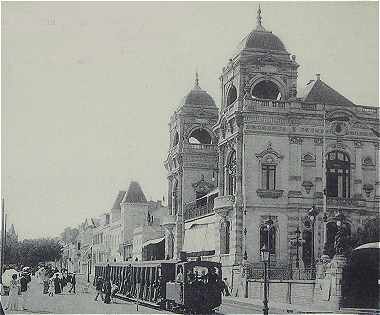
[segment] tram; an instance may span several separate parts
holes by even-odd
[[[222,272],[220,263],[205,261],[160,260],[158,261],[129,262],[106,264],[97,264],[95,267],[95,276],[94,283],[99,276],[114,283],[117,283],[120,289],[118,295],[122,298],[128,298],[137,302],[139,301],[145,304],[176,312],[209,313],[221,305]]]

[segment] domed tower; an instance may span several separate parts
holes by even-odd
[[[168,239],[166,245],[166,256],[173,257],[178,257],[179,253],[182,249],[184,234],[184,221],[186,216],[184,212],[184,205],[191,202],[200,197],[200,193],[204,194],[216,186],[217,154],[217,140],[213,132],[212,128],[218,119],[218,110],[212,97],[204,90],[200,88],[199,83],[198,74],[196,74],[195,84],[193,88],[183,99],[180,105],[170,118],[169,125],[170,145],[167,158],[164,164],[168,172],[168,202],[169,216],[172,220],[166,224],[167,234],[173,233],[172,240]],[[202,183],[202,191],[198,191],[199,186],[198,182]],[[171,242],[175,244],[170,245]]]
[[[259,211],[266,212],[265,207],[269,200],[277,200],[282,192],[276,190],[274,186],[274,175],[276,163],[280,162],[282,158],[277,142],[272,145],[270,132],[261,130],[254,130],[259,123],[270,129],[280,119],[279,112],[284,111],[289,101],[296,98],[297,72],[298,65],[295,60],[295,56],[291,56],[280,39],[274,34],[263,27],[260,6],[257,12],[257,26],[240,43],[234,54],[222,71],[220,78],[222,94],[220,117],[213,130],[218,135],[219,167],[219,196],[215,201],[215,212],[221,216],[220,222],[227,221],[231,227],[230,236],[230,254],[224,265],[237,265],[244,259],[261,250],[256,248],[258,236],[253,226],[264,217]],[[262,193],[261,185],[270,187]],[[267,177],[260,174],[264,171],[268,173]],[[282,138],[279,142],[287,144]],[[263,165],[264,160],[269,163]],[[260,148],[265,145],[264,149]]]

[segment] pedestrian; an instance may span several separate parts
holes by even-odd
[[[17,274],[13,274],[12,276],[12,280],[10,281],[9,292],[8,302],[6,307],[5,310],[12,310],[17,311],[18,309],[18,300],[19,286],[19,282],[17,278]]]
[[[230,289],[228,283],[227,278],[225,278],[223,279],[222,290],[222,294],[225,296],[230,296]]]
[[[49,282],[49,286],[48,293],[49,296],[54,296],[55,289],[54,280],[52,277]]]
[[[119,284],[117,282],[113,282],[115,283],[112,283],[111,290],[111,295],[112,303],[115,303],[116,305],[116,293],[118,293],[119,289]]]
[[[76,291],[76,275],[74,272],[71,278],[71,287],[69,291],[69,293],[71,293],[72,289],[74,294],[76,293],[75,289]]]
[[[99,294],[100,296],[102,301],[104,301],[103,292],[102,293],[103,285],[103,280],[101,276],[99,276],[98,278],[97,276],[96,283],[96,289],[97,293],[95,297],[95,301],[97,301]]]
[[[28,285],[30,281],[30,276],[26,273],[22,273],[20,279],[20,288],[22,304],[22,308],[23,310],[27,310],[27,307],[26,307],[28,299],[29,292],[28,291]]]
[[[110,304],[111,300],[111,286],[110,279],[106,279],[103,286],[103,291],[105,295],[104,302],[104,303],[109,304]]]
[[[55,294],[60,294],[61,292],[61,282],[58,276],[58,274],[55,274],[55,277],[53,278],[54,282],[55,290]]]

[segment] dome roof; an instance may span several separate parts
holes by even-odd
[[[244,48],[249,49],[262,49],[267,50],[286,51],[286,49],[284,45],[280,39],[275,35],[271,32],[265,31],[254,30],[246,37],[245,42]]]
[[[282,41],[275,35],[271,32],[266,30],[262,25],[261,9],[259,5],[257,13],[257,24],[256,29],[247,35],[242,41],[238,48],[243,49],[258,49],[278,51],[286,52],[286,49]]]
[[[212,107],[216,107],[215,101],[213,99],[206,91],[201,89],[199,85],[199,81],[197,73],[196,76],[195,85],[193,88],[183,99],[182,103],[181,101],[181,106],[195,106]]]

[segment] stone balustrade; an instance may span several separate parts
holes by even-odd
[[[220,196],[215,198],[214,203],[214,210],[225,208],[232,208],[235,200],[235,196],[231,195],[228,195],[224,196]]]

